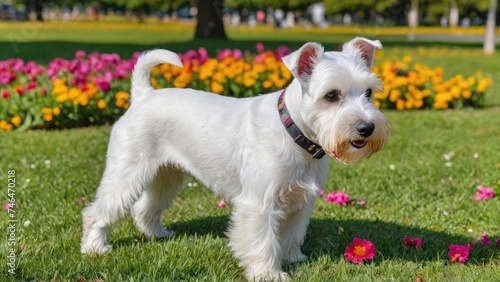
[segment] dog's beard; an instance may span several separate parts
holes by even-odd
[[[329,134],[319,134],[318,137],[320,144],[328,155],[340,162],[346,164],[368,158],[375,153],[380,151],[384,148],[388,141],[390,132],[390,128],[385,119],[374,121],[375,129],[372,135],[366,138],[360,136],[353,127],[353,126],[347,123],[343,129],[342,126],[336,126],[334,131]],[[365,144],[360,148],[359,144]],[[331,140],[331,142],[327,142],[326,140]]]

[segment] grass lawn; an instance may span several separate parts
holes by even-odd
[[[450,262],[447,254],[449,244],[467,244],[479,238],[482,232],[487,232],[493,240],[500,237],[500,197],[478,202],[473,199],[478,185],[493,187],[500,193],[500,152],[498,144],[500,133],[500,91],[488,96],[488,107],[482,110],[385,112],[392,128],[391,139],[386,149],[366,161],[346,166],[332,162],[326,192],[343,191],[352,197],[366,201],[366,206],[354,205],[343,207],[318,199],[302,250],[310,259],[305,263],[284,266],[296,281],[414,281],[419,276],[425,281],[498,281],[500,274],[500,248],[476,244],[465,265]],[[6,263],[2,268],[0,281],[93,281],[97,279],[108,281],[238,281],[245,277],[232,256],[225,235],[231,207],[220,208],[216,205],[222,199],[192,179],[163,217],[163,224],[177,232],[175,238],[150,242],[135,228],[130,217],[120,221],[112,231],[113,252],[102,257],[81,255],[79,249],[81,230],[81,210],[87,201],[91,201],[103,171],[110,127],[57,131],[30,131],[22,133],[0,133],[0,178],[2,203],[6,203],[8,170],[15,170],[16,226],[16,246],[24,243],[24,249],[16,252],[16,275],[8,275]],[[14,56],[46,62],[57,56],[72,57],[75,50],[117,52],[125,57],[138,50],[160,47],[181,51],[205,45],[212,53],[216,48],[231,47],[253,50],[256,35],[245,36],[236,30],[229,32],[236,40],[226,42],[190,41],[185,30],[145,30],[141,28],[107,31],[62,28],[57,34],[53,29],[39,27],[33,36],[19,45],[16,53],[6,35],[23,29],[4,28],[0,24],[0,60]],[[422,43],[423,49],[408,44],[401,36],[382,35],[387,40],[385,57],[411,55],[415,60],[431,65],[440,65],[451,75],[456,73],[471,74],[479,70],[493,77],[497,86],[500,82],[499,54],[489,58],[482,55],[479,47],[460,44],[456,46]],[[268,47],[274,47],[285,42],[295,48],[308,39],[333,46],[351,38],[352,34],[326,34],[292,35],[284,33],[269,34],[263,31],[260,36]],[[354,236],[371,240],[378,249],[374,261],[365,265],[356,265],[345,261],[342,255]],[[404,250],[403,239],[405,235],[423,238],[422,250]],[[7,212],[2,212],[2,237],[7,238]],[[6,257],[10,248],[6,240],[0,244],[0,253]],[[443,153],[455,152],[451,160],[445,160]]]

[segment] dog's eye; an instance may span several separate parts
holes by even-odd
[[[340,100],[340,91],[335,89],[327,93],[324,97],[327,101],[334,102],[336,102]]]
[[[372,88],[371,90],[370,88],[365,91],[365,96],[367,99],[371,98],[373,90],[372,92]]]

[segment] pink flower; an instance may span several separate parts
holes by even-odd
[[[375,257],[376,249],[372,242],[362,239],[358,238],[354,238],[351,245],[347,246],[344,255],[348,261],[352,261],[355,263],[362,263],[363,260],[371,260]]]
[[[14,209],[15,211],[15,204],[7,203],[6,202],[3,206],[3,210]]]
[[[495,242],[498,249],[499,248],[500,250],[500,237],[498,237]]]
[[[366,203],[364,200],[357,200],[356,203],[363,206],[367,204]]]
[[[477,189],[478,191],[475,196],[475,199],[478,201],[489,199],[495,197],[495,192],[493,188],[486,187],[482,186],[478,186]]]
[[[223,208],[227,206],[227,205],[224,200],[221,200],[218,205],[220,208]]]
[[[420,249],[422,243],[422,239],[419,237],[418,237],[414,239],[407,236],[405,236],[404,239],[404,245],[405,249],[408,249],[408,247],[413,246],[415,246],[416,249]]]
[[[322,189],[319,194],[320,197],[323,197],[325,193]]]
[[[448,255],[453,262],[465,263],[468,260],[469,252],[472,246],[468,245],[450,245]]]
[[[237,49],[234,49],[232,55],[235,58],[233,59],[238,59],[242,58],[242,54],[241,50]]]
[[[479,238],[479,242],[485,245],[490,245],[491,241],[490,243],[489,236],[484,232],[483,232],[480,239]]]
[[[232,51],[231,50],[226,48],[227,49],[224,49],[218,52],[217,57],[221,61],[227,57],[231,56],[232,55]]]
[[[256,51],[260,53],[265,51],[265,48],[263,43],[261,42],[257,42],[255,45]]]
[[[336,203],[336,204],[345,206],[348,204],[349,200],[349,196],[346,194],[342,192],[337,192],[333,191],[332,193],[328,194],[326,201],[327,202],[331,202]]]

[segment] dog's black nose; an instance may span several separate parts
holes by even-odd
[[[373,122],[369,122],[361,121],[357,124],[356,130],[357,128],[358,133],[363,137],[367,137],[371,136],[374,131],[375,127],[375,125]]]

